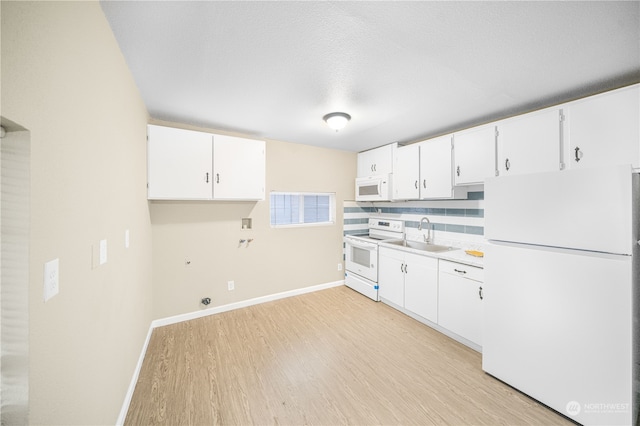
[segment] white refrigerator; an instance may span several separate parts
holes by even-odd
[[[485,236],[489,241],[485,251],[485,282],[483,352],[483,370],[582,425],[629,425],[637,422],[638,337],[639,283],[638,229],[639,178],[630,165],[492,178],[485,181]]]

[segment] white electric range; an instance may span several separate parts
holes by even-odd
[[[378,290],[378,243],[382,241],[404,239],[404,224],[403,220],[380,218],[370,218],[368,225],[368,234],[360,235],[348,235],[344,236],[345,250],[345,285],[376,301],[379,301]]]

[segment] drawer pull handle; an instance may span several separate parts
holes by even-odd
[[[578,162],[580,161],[583,155],[583,154],[579,147],[576,146],[574,150],[575,150],[575,161]]]
[[[483,300],[483,289],[481,285],[479,288],[479,296],[480,300]]]
[[[454,271],[459,273],[466,274],[466,271],[462,270],[459,270],[454,268]]]

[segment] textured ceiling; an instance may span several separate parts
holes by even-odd
[[[192,1],[166,2],[144,1],[104,1],[100,2],[152,118],[242,133],[249,136],[356,151],[360,151],[392,142],[411,142],[506,116],[640,81],[640,1],[568,2],[450,2],[446,1],[380,2],[298,2]],[[322,121],[323,114],[340,110],[352,114],[352,122],[340,132],[331,131]]]

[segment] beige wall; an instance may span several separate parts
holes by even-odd
[[[211,307],[290,290],[342,280],[345,276],[337,268],[338,263],[342,263],[342,200],[353,199],[356,164],[356,153],[332,150],[297,144],[267,141],[266,200],[258,202],[152,202],[151,207],[153,242],[154,318],[161,318],[205,309],[199,302],[204,297],[212,297]],[[270,223],[268,195],[270,191],[336,192],[336,221],[333,226],[271,229]],[[253,230],[241,230],[241,218],[252,218]],[[248,247],[239,247],[239,239],[254,239]],[[235,290],[227,291],[228,280],[235,280]]]
[[[29,273],[30,419],[31,424],[115,424],[151,319],[198,310],[201,297],[212,297],[212,306],[343,279],[336,265],[342,261],[342,199],[353,199],[356,154],[267,140],[267,191],[336,191],[336,225],[295,229],[272,229],[269,225],[269,200],[255,203],[201,202],[159,202],[149,205],[146,200],[146,134],[147,112],[98,2],[1,2],[2,76],[0,115],[28,129],[31,137],[31,204]],[[60,293],[44,304],[42,291],[44,262],[60,259]],[[102,239],[108,240],[108,263],[96,268],[92,265],[92,247]],[[241,231],[240,218],[252,217],[254,230]],[[240,238],[255,238],[249,248],[237,248]],[[131,247],[124,249],[124,230],[130,229]],[[226,291],[227,280],[235,280],[236,290]],[[191,261],[189,269],[184,266],[185,258]]]
[[[98,2],[2,2],[1,6],[2,64],[1,115],[30,130],[31,139],[31,220],[29,285],[30,367],[30,422],[34,424],[115,424],[151,320],[151,228],[146,192],[146,110]],[[43,302],[43,264],[56,258],[60,261],[60,293],[47,303]],[[108,240],[108,263],[92,269],[92,247],[101,239]],[[131,234],[131,247],[124,249],[124,233],[127,228]]]

